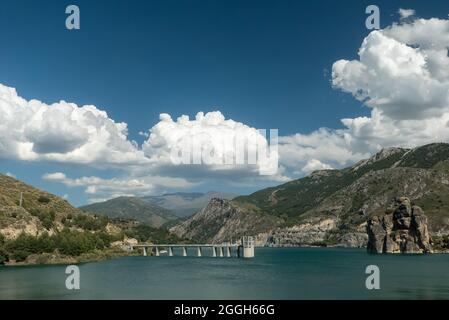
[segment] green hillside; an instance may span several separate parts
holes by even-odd
[[[429,219],[429,229],[435,240],[449,233],[449,143],[435,143],[411,149],[395,148],[384,149],[368,159],[361,161],[350,167],[339,170],[323,170],[314,172],[309,176],[274,187],[264,189],[247,196],[238,197],[232,200],[231,206],[242,208],[247,212],[259,214],[258,225],[266,225],[266,228],[259,229],[259,242],[271,245],[335,244],[347,246],[365,246],[367,239],[365,227],[368,218],[383,212],[393,198],[400,196],[408,196],[415,205],[422,207]],[[201,212],[172,228],[179,235],[194,239],[203,232],[209,234],[208,239],[217,239],[222,235],[232,238],[234,225],[240,225],[243,220],[242,216],[230,216],[231,211],[224,206]],[[200,217],[214,217],[220,211],[220,219],[226,218],[228,222],[215,236],[210,233],[211,218],[206,225]],[[250,233],[255,227],[250,220],[239,233]],[[275,227],[271,222],[273,218],[277,218]]]
[[[80,207],[84,212],[87,212],[105,215],[111,218],[118,218],[133,219],[141,222],[153,227],[157,228],[172,220],[178,219],[177,217],[168,210],[154,204],[148,202],[136,197],[119,197],[104,202],[96,203]]]
[[[236,204],[244,206],[250,204],[262,212],[284,217],[286,219],[298,216],[310,210],[319,204],[325,199],[339,190],[348,186],[368,172],[392,167],[408,151],[405,149],[396,148],[384,150],[368,160],[362,161],[352,167],[341,170],[325,170],[314,172],[310,175],[306,177],[286,183],[280,186],[264,189],[247,196],[236,197],[233,201]]]
[[[212,198],[231,199],[236,197],[236,194],[221,192],[210,191],[206,193],[189,193],[183,192],[173,193],[156,196],[150,196],[142,197],[142,199],[148,202],[159,206],[171,211],[177,216],[183,218],[190,216],[205,207],[209,202]]]
[[[34,264],[57,263],[73,263],[104,259],[110,257],[130,254],[121,249],[121,244],[125,240],[132,238],[141,242],[151,242],[160,243],[180,241],[177,237],[170,234],[164,229],[157,229],[130,219],[112,219],[106,216],[87,214],[73,206],[67,201],[47,192],[40,190],[13,178],[0,174],[0,264]],[[22,206],[19,205],[22,194]]]

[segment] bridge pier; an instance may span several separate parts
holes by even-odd
[[[212,257],[234,257],[232,256],[247,258],[253,258],[255,254],[255,243],[252,236],[244,236],[241,240],[241,244],[230,242],[224,242],[220,244],[147,244],[145,243],[126,246],[126,250],[142,250],[143,256],[151,255],[156,256],[160,256],[161,254],[160,248],[167,249],[167,256],[174,256],[174,250],[178,248],[181,250],[181,256],[188,256],[188,250],[192,250],[193,253],[196,248],[196,257],[203,257],[203,248],[212,248]],[[150,252],[147,252],[149,248]]]
[[[243,257],[244,258],[253,258],[255,254],[254,253],[254,242],[253,237],[249,236],[244,236],[242,239]]]

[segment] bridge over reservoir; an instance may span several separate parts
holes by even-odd
[[[253,258],[255,255],[255,247],[253,238],[249,236],[246,236],[241,238],[241,243],[204,244],[134,244],[130,246],[131,250],[142,248],[143,256],[147,256],[149,252],[151,255],[158,256],[165,253],[169,256],[174,256],[176,251],[180,252],[180,256],[188,256],[188,252],[194,250],[196,256],[200,257],[204,256],[219,257],[234,257]]]

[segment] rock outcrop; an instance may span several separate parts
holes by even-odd
[[[427,219],[420,207],[412,205],[410,199],[406,197],[400,197],[393,200],[393,201],[383,217],[375,216],[368,220],[367,227],[368,239],[367,252],[376,253],[428,253],[432,252],[432,241],[428,230]]]
[[[337,220],[329,218],[320,220],[317,219],[308,221],[291,227],[283,228],[279,228],[273,231],[267,241],[267,246],[282,247],[313,245],[317,245],[324,242],[329,231],[337,227]]]
[[[170,229],[170,231],[179,237],[193,240],[202,243],[220,243],[238,239],[242,236],[247,235],[256,236],[261,234],[261,239],[255,241],[260,242],[265,242],[267,237],[266,233],[274,229],[280,223],[277,218],[253,212],[236,206],[227,200],[217,198],[213,198],[206,207],[188,219]]]

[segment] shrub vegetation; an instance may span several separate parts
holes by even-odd
[[[14,260],[18,262],[24,261],[30,254],[36,254],[58,252],[61,254],[69,256],[78,256],[99,249],[99,250],[110,247],[111,242],[119,240],[123,235],[112,236],[104,232],[90,233],[92,232],[83,232],[64,229],[65,230],[50,236],[47,232],[37,237],[29,235],[22,234],[14,240],[6,240],[0,234],[0,265],[10,260]]]

